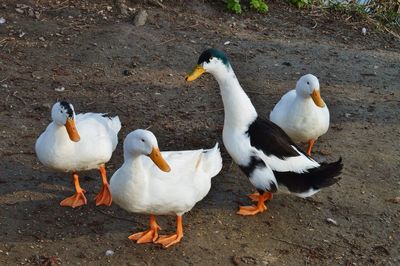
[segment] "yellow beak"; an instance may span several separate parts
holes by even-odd
[[[192,81],[196,79],[202,75],[205,71],[205,70],[202,66],[198,65],[197,65],[195,69],[190,74],[185,77],[185,80],[188,81]]]
[[[80,141],[80,136],[76,128],[75,124],[75,120],[73,119],[67,119],[67,121],[65,125],[67,132],[71,141],[77,142]]]
[[[315,88],[311,95],[312,98],[315,104],[319,107],[324,107],[325,105],[325,104],[321,97],[320,92],[319,90],[315,90]]]
[[[151,159],[160,169],[161,170],[165,172],[169,172],[171,170],[169,165],[168,164],[164,159],[161,154],[159,149],[154,147],[153,147],[152,151],[149,155],[149,156]]]

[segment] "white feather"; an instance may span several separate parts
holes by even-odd
[[[79,114],[75,116],[76,127],[81,139],[78,143],[70,140],[65,127],[54,122],[51,122],[43,133],[39,137],[36,143],[35,148],[38,159],[46,166],[58,170],[67,172],[94,169],[109,161],[117,145],[118,141],[117,135],[121,125],[118,117],[111,118],[105,117],[98,113],[87,113],[83,114]]]
[[[218,174],[222,167],[222,160],[217,143],[214,148],[206,150],[202,149],[187,151],[170,151],[161,153],[171,168],[171,172],[163,172],[146,155],[131,156],[126,151],[124,164],[115,172],[110,181],[110,187],[114,202],[124,209],[130,212],[159,215],[181,215],[191,210],[195,204],[206,196],[211,187],[211,178]]]

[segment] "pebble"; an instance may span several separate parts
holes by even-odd
[[[330,218],[326,218],[326,222],[330,224],[336,225],[337,226],[338,225],[337,221],[333,220],[335,219]]]
[[[107,250],[105,253],[105,256],[109,257],[114,255],[115,252],[111,250]]]
[[[39,37],[39,40],[44,42],[45,40],[45,38],[43,37]]]
[[[225,44],[223,45],[228,45],[232,42],[229,41],[227,41],[223,43]]]
[[[367,30],[364,26],[362,29],[362,34],[365,35],[366,35],[367,31]]]
[[[3,24],[7,23],[6,22],[6,19],[2,17],[0,17],[0,25]]]
[[[20,14],[23,14],[24,12],[22,9],[18,8],[16,8],[15,11]]]
[[[148,13],[144,10],[142,10],[138,12],[134,19],[134,25],[137,26],[141,26],[145,25],[148,15]]]
[[[65,87],[56,87],[54,90],[58,92],[62,92],[65,91]]]

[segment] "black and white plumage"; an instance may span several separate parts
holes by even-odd
[[[199,77],[202,73],[207,72],[213,74],[219,84],[225,112],[223,135],[223,142],[229,154],[247,176],[260,193],[269,192],[288,191],[300,197],[309,197],[324,187],[330,186],[338,181],[337,177],[341,172],[343,166],[340,159],[336,162],[325,164],[319,164],[300,149],[280,127],[268,120],[259,117],[249,98],[241,87],[227,58],[221,51],[214,49],[209,49],[201,55],[196,68],[185,80],[191,81]]]

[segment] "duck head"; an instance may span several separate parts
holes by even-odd
[[[197,65],[193,71],[188,75],[186,76],[185,81],[192,81],[200,77],[203,73],[208,72],[212,74],[216,77],[223,74],[226,74],[231,68],[229,60],[223,52],[214,48],[210,48],[212,49],[205,50],[200,56],[198,60]]]
[[[311,97],[315,104],[319,107],[323,107],[326,105],[325,104],[321,97],[320,92],[320,88],[318,78],[311,74],[308,74],[303,76],[297,81],[296,88],[296,93],[306,98]]]
[[[167,163],[162,156],[158,147],[158,143],[156,138],[153,133],[147,130],[137,129],[126,136],[124,143],[124,154],[130,154],[134,156],[144,155],[149,157],[162,171],[166,172],[170,172],[170,167]]]
[[[76,128],[75,121],[75,114],[73,106],[69,103],[65,101],[61,101],[54,104],[52,108],[52,112],[51,113],[52,119],[56,124],[61,126],[65,126],[66,129],[70,139],[75,142],[77,142],[80,140],[80,136]]]

